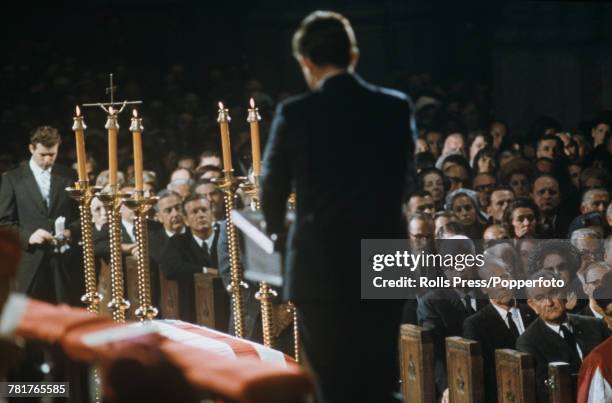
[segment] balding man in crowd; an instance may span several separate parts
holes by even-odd
[[[536,374],[536,386],[537,402],[542,403],[548,402],[548,388],[545,383],[548,378],[548,364],[552,362],[566,362],[570,364],[570,373],[576,373],[580,368],[581,362],[588,353],[608,337],[608,329],[602,321],[594,318],[577,315],[568,314],[566,308],[567,299],[565,289],[558,283],[559,287],[541,285],[532,287],[527,289],[528,305],[535,311],[539,318],[534,321],[517,340],[516,346],[518,350],[529,354],[534,358]],[[535,280],[539,279],[559,281],[562,279],[557,275],[547,271],[540,271],[533,274],[530,279]]]
[[[600,188],[596,188],[588,190],[583,194],[580,209],[581,214],[587,214],[593,212],[599,213],[603,217],[605,217],[607,208],[610,202],[610,197],[609,193],[606,189]]]

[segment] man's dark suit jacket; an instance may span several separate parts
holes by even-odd
[[[517,337],[512,334],[505,322],[491,303],[466,319],[463,324],[463,337],[469,339],[474,340],[479,342],[482,350],[484,374],[485,378],[485,402],[497,402],[497,386],[495,366],[495,349],[514,349],[516,344]],[[537,316],[527,305],[519,304],[518,308],[520,312],[524,327],[527,328]]]
[[[296,217],[288,235],[283,297],[295,302],[340,300],[360,301],[360,240],[371,238],[404,238],[407,232],[402,224],[401,207],[408,163],[413,153],[411,122],[411,107],[408,97],[401,93],[368,84],[355,74],[345,73],[327,78],[317,90],[285,100],[277,109],[264,155],[261,185],[261,199],[268,232],[283,234],[287,200],[293,187],[297,195]]]
[[[53,252],[53,247],[49,245],[29,245],[29,239],[32,233],[41,227],[53,234],[55,218],[63,215],[66,219],[66,228],[71,229],[73,233],[78,225],[78,208],[76,202],[70,198],[64,189],[69,186],[73,186],[76,179],[74,171],[61,165],[54,165],[51,172],[50,203],[48,208],[46,204],[28,162],[16,168],[3,174],[0,189],[0,226],[16,227],[22,244],[23,254],[20,265],[16,275],[16,291],[28,294],[31,289],[35,287],[35,279],[38,272],[46,269],[50,258]],[[55,295],[59,300],[63,300],[64,295]]]
[[[534,358],[536,369],[536,387],[538,402],[543,403],[548,401],[548,390],[544,382],[548,377],[548,363],[560,361],[570,363],[571,373],[578,373],[581,363],[580,358],[572,352],[562,337],[547,326],[543,320],[539,318],[534,321],[518,339],[516,345],[517,350],[531,354]],[[581,350],[584,358],[594,348],[609,337],[607,328],[603,321],[594,318],[577,315],[568,314],[568,319],[573,331],[574,336]]]
[[[445,345],[445,341],[446,337],[462,335],[463,323],[469,314],[458,293],[454,289],[442,288],[428,291],[418,300],[417,315],[420,326],[432,332],[432,338],[434,350],[434,375],[437,392],[440,395],[447,387],[447,379]],[[478,310],[482,309],[488,304],[488,300],[481,294],[477,300],[477,306]]]
[[[161,270],[167,279],[177,281],[179,292],[179,305],[180,319],[190,322],[195,322],[195,289],[193,275],[197,273],[202,273],[204,267],[217,268],[217,263],[210,254],[197,244],[190,230],[182,234],[176,234],[169,239],[162,253],[161,260]],[[212,245],[212,251],[216,250],[217,236]]]

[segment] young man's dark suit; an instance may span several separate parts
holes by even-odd
[[[462,336],[463,322],[472,312],[467,309],[459,295],[454,289],[446,288],[428,290],[418,301],[417,314],[419,325],[426,329],[431,331],[434,350],[434,378],[438,397],[448,387],[446,365],[445,340],[448,336]],[[480,294],[474,294],[477,296],[476,303],[477,310],[481,309],[489,303],[484,295]]]
[[[479,342],[482,350],[484,374],[485,380],[485,401],[494,403],[497,402],[497,384],[495,366],[495,349],[514,349],[516,344],[517,336],[512,333],[504,320],[491,303],[466,319],[463,324],[463,337],[469,339],[474,340]],[[526,305],[520,303],[518,307],[524,327],[527,328],[538,316]]]
[[[330,401],[346,401],[379,400],[396,386],[398,372],[395,358],[402,301],[360,301],[360,243],[363,238],[403,238],[407,235],[401,219],[402,195],[406,181],[407,164],[413,153],[410,100],[403,94],[368,84],[355,74],[343,73],[325,79],[316,90],[284,101],[277,109],[264,155],[261,195],[263,211],[269,233],[283,233],[287,200],[293,186],[297,196],[296,219],[289,232],[283,290],[283,298],[294,302],[298,309],[303,330],[303,341],[308,359],[319,378],[323,395]]]
[[[581,363],[580,357],[572,351],[563,338],[546,325],[542,318],[537,318],[518,339],[516,345],[517,350],[531,354],[534,358],[536,369],[536,384],[537,400],[541,403],[548,402],[548,390],[544,383],[548,376],[548,363],[560,361],[569,363],[571,373],[578,373]],[[567,314],[574,337],[582,352],[583,358],[594,348],[608,337],[607,327],[602,320],[578,315]]]
[[[0,226],[14,226],[18,231],[23,250],[20,266],[16,275],[16,290],[32,297],[52,302],[65,301],[70,292],[69,288],[74,276],[83,272],[71,273],[66,265],[62,263],[63,256],[54,252],[54,247],[50,245],[29,245],[29,238],[34,231],[41,228],[53,234],[56,217],[62,216],[66,217],[66,228],[75,233],[78,226],[78,206],[65,191],[65,187],[74,186],[75,172],[69,168],[56,164],[52,167],[49,197],[49,208],[44,200],[28,161],[17,168],[7,172],[3,175],[0,188]]]
[[[195,312],[195,295],[193,274],[202,273],[204,267],[215,268],[217,267],[216,257],[205,250],[206,244],[202,247],[199,246],[188,228],[184,233],[175,235],[169,239],[162,253],[161,260],[161,270],[168,280],[176,280],[178,284],[179,296],[179,305],[180,319],[190,322],[195,322],[196,317]],[[216,250],[217,235],[214,240],[212,245],[211,250]]]

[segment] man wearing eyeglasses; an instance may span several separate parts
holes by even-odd
[[[548,364],[552,362],[569,362],[571,373],[577,373],[584,358],[589,352],[608,337],[607,327],[601,320],[567,313],[566,308],[567,297],[564,288],[557,287],[535,286],[527,288],[528,305],[535,311],[539,318],[534,321],[517,340],[516,347],[519,351],[531,354],[534,359],[536,367],[536,385],[537,401],[543,403],[548,401],[548,391],[544,381],[548,378]],[[531,276],[529,280],[562,280],[558,275],[545,271],[538,271]]]

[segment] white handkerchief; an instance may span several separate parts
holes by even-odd
[[[66,220],[64,216],[59,216],[55,221],[55,236],[58,237],[63,237],[64,232],[65,228],[65,220]]]

